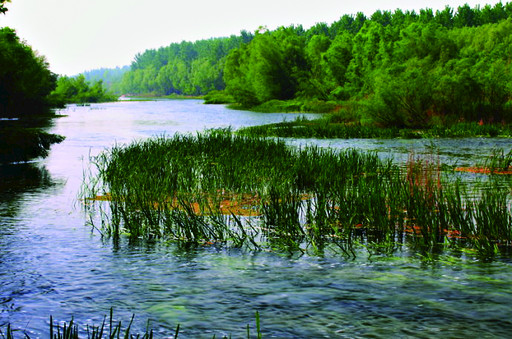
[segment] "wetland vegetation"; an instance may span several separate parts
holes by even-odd
[[[103,234],[116,237],[124,234],[132,238],[165,238],[185,244],[240,247],[315,254],[336,253],[347,256],[354,255],[354,246],[365,246],[370,253],[390,253],[408,247],[430,257],[447,248],[473,251],[488,259],[509,253],[512,239],[511,191],[511,180],[492,174],[482,180],[469,183],[456,177],[453,168],[446,168],[435,159],[435,153],[429,158],[410,157],[406,164],[398,164],[389,159],[383,160],[373,153],[351,149],[340,151],[311,146],[295,149],[278,140],[232,135],[231,130],[212,130],[204,133],[155,138],[113,148],[93,159],[99,177],[89,177],[83,193],[86,204],[94,211],[101,204],[102,225],[96,225]],[[510,171],[510,155],[502,154],[501,169]]]
[[[263,315],[263,330],[266,336],[289,337],[336,336],[339,330],[352,337],[375,333],[407,335],[420,328],[427,336],[435,336],[439,329],[454,336],[475,332],[471,325],[478,321],[480,332],[510,333],[510,270],[507,240],[509,228],[494,229],[486,220],[493,219],[507,223],[502,201],[510,198],[510,176],[500,172],[510,166],[509,139],[493,138],[414,140],[398,139],[278,140],[241,136],[225,130],[185,134],[229,124],[239,127],[281,121],[284,116],[229,110],[222,106],[202,105],[200,100],[110,103],[68,107],[50,131],[64,135],[68,138],[49,153],[48,159],[32,164],[12,164],[4,174],[0,206],[0,247],[5,254],[0,263],[0,326],[11,323],[15,336],[45,337],[48,332],[48,318],[74,320],[74,324],[102,324],[101,314],[113,306],[125,326],[134,312],[133,333],[144,333],[149,318],[156,337],[172,335],[180,323],[180,337],[209,337],[241,333],[246,324],[254,324],[254,310]],[[83,166],[88,164],[92,154],[90,185],[82,196],[90,214],[84,214],[73,203],[82,182]],[[492,147],[502,147],[487,162],[474,153],[489,154]],[[435,196],[439,203],[440,210],[425,207]],[[460,194],[448,188],[460,178]],[[450,227],[455,218],[462,221],[459,228]],[[85,223],[89,216],[96,230]],[[114,138],[119,144],[112,148]]]
[[[377,138],[381,139],[396,138],[410,139],[427,138],[453,138],[476,137],[501,137],[508,138],[512,137],[512,125],[508,124],[458,123],[449,126],[445,125],[432,126],[428,128],[402,128],[394,127],[382,128],[373,124],[364,124],[357,122],[348,122],[341,116],[334,114],[328,114],[321,118],[311,120],[299,117],[292,121],[285,121],[277,123],[256,126],[244,127],[236,131],[241,135],[261,137],[300,138],[339,138],[343,139],[366,138]]]

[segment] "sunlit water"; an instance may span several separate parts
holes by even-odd
[[[512,331],[512,263],[506,259],[484,264],[467,256],[459,259],[448,255],[435,263],[427,263],[416,256],[405,253],[392,257],[370,257],[364,253],[355,259],[287,256],[264,252],[245,252],[208,247],[187,251],[170,244],[112,244],[91,230],[77,200],[84,171],[88,166],[90,156],[112,146],[155,135],[171,135],[177,132],[190,132],[217,127],[237,127],[295,119],[291,114],[265,114],[228,110],[223,106],[208,106],[192,101],[125,102],[78,107],[72,106],[60,113],[68,116],[57,119],[51,132],[67,136],[62,144],[54,145],[48,159],[34,163],[0,167],[0,327],[9,322],[17,329],[25,331],[33,338],[48,338],[49,315],[61,321],[73,319],[80,324],[99,324],[112,306],[116,320],[128,322],[132,313],[136,314],[134,329],[138,332],[144,331],[148,318],[159,339],[172,337],[177,324],[181,325],[180,338],[207,338],[231,334],[233,338],[245,337],[247,324],[255,336],[255,311],[260,313],[263,336],[268,338],[439,337],[509,337]],[[501,139],[423,140],[290,140],[291,145],[312,142],[328,147],[357,147],[404,160],[412,150],[418,154],[431,153],[434,147],[443,163],[468,165],[495,147],[510,148],[510,141]]]

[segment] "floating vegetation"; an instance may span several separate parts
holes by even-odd
[[[472,249],[485,258],[508,253],[512,245],[511,187],[488,179],[470,187],[459,181],[446,180],[438,160],[411,156],[405,167],[395,164],[390,160],[382,160],[374,153],[361,152],[353,149],[343,150],[322,149],[317,147],[291,148],[278,140],[234,135],[228,130],[214,130],[194,135],[176,135],[172,137],[160,137],[112,148],[94,159],[98,174],[87,179],[82,193],[86,207],[92,214],[99,209],[102,222],[101,234],[117,237],[124,233],[133,238],[164,238],[196,245],[210,244],[257,249],[310,252],[321,255],[327,252],[354,256],[354,246],[364,245],[371,253],[391,253],[406,246],[425,254],[435,254],[447,247]]]
[[[503,149],[493,149],[490,157],[486,159],[484,163],[476,166],[468,167],[456,167],[454,171],[465,172],[484,174],[512,175],[512,149],[506,155]]]

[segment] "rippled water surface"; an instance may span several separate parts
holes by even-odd
[[[195,131],[216,127],[238,127],[293,119],[295,115],[267,114],[228,110],[221,106],[204,106],[200,100],[184,101],[125,102],[78,107],[71,106],[60,113],[67,115],[56,120],[51,132],[67,136],[62,144],[54,145],[48,158],[34,163],[0,167],[0,327],[9,322],[32,337],[48,338],[49,314],[59,320],[70,320],[72,316],[80,324],[99,324],[112,306],[117,320],[129,321],[132,312],[136,314],[134,328],[141,332],[149,319],[159,338],[172,337],[177,323],[181,324],[180,338],[206,338],[231,334],[233,338],[245,337],[247,324],[255,335],[255,310],[260,313],[263,336],[277,338],[430,337],[509,337],[512,329],[512,263],[506,259],[484,264],[469,257],[459,258],[449,255],[434,263],[426,263],[417,257],[404,253],[394,257],[370,257],[364,254],[355,259],[287,256],[263,252],[250,253],[209,247],[192,250],[178,248],[174,245],[113,243],[101,239],[89,226],[77,200],[84,169],[88,167],[89,157],[113,145],[151,136]],[[470,164],[495,147],[510,148],[510,141],[502,139],[448,139],[431,142],[422,140],[334,140],[310,141],[326,147],[359,147],[401,160],[407,158],[409,152],[426,153],[434,147],[444,163]],[[304,144],[305,140],[291,140],[290,144]]]

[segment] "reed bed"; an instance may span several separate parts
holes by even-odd
[[[469,188],[461,182],[445,179],[438,161],[411,156],[405,167],[380,158],[374,153],[351,149],[339,151],[315,147],[291,148],[279,140],[234,135],[228,130],[214,130],[194,135],[176,135],[172,137],[160,137],[112,148],[94,159],[99,175],[87,180],[83,194],[88,205],[100,204],[104,209],[101,219],[110,218],[99,229],[106,235],[117,237],[124,233],[133,238],[166,238],[194,245],[214,245],[321,254],[328,252],[354,256],[354,246],[365,246],[371,252],[393,252],[406,246],[429,255],[438,253],[447,247],[468,248],[483,257],[490,258],[508,252],[512,244],[511,186],[498,184],[491,178]]]
[[[260,137],[283,137],[306,138],[341,138],[345,139],[360,138],[378,138],[382,139],[397,138],[410,139],[447,137],[452,138],[475,137],[512,137],[512,125],[468,123],[458,123],[448,126],[432,126],[418,129],[391,127],[382,128],[374,124],[363,124],[356,122],[345,122],[336,120],[336,115],[326,115],[325,117],[313,120],[309,120],[303,117],[299,117],[292,121],[285,121],[278,123],[246,127],[240,129],[236,132],[241,135]]]

